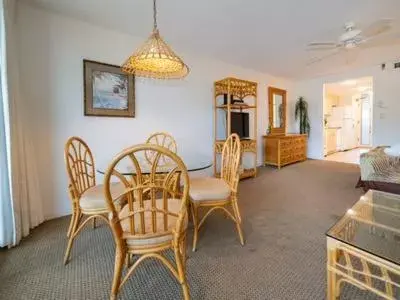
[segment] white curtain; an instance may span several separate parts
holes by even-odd
[[[33,136],[31,132],[32,128],[29,121],[31,116],[26,109],[27,105],[19,86],[19,73],[18,56],[16,18],[16,0],[0,0],[2,3],[1,20],[3,24],[2,29],[1,50],[1,60],[0,64],[2,79],[2,95],[8,106],[10,153],[9,157],[11,168],[11,203],[13,215],[13,240],[11,245],[18,244],[21,238],[29,234],[30,229],[40,224],[44,219],[42,200],[40,196],[38,178],[34,150],[31,140]],[[7,233],[10,229],[7,226]]]
[[[4,247],[13,244],[14,228],[12,209],[11,190],[10,181],[9,148],[9,140],[6,135],[8,131],[7,125],[8,123],[7,117],[8,111],[8,107],[6,99],[2,97],[2,93],[0,93],[0,216],[3,216],[0,219],[0,247]],[[3,35],[3,31],[0,32],[1,38]],[[1,77],[2,73],[0,76],[0,85],[1,83]]]

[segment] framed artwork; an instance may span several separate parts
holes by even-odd
[[[84,116],[129,117],[133,118],[135,115],[135,87],[134,76],[123,73],[120,66],[113,65],[87,60],[83,60],[84,74]]]

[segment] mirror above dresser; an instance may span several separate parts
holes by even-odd
[[[286,90],[273,87],[268,87],[268,108],[270,129],[268,135],[263,136],[264,144],[264,165],[272,165],[278,167],[279,169],[283,166],[293,163],[306,160],[307,158],[307,134],[286,134],[287,95]]]
[[[277,134],[286,134],[286,90],[284,90],[272,87],[268,87],[268,102],[269,114],[270,134],[274,135]]]

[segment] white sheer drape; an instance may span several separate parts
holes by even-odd
[[[0,219],[0,247],[4,247],[13,244],[14,229],[11,194],[10,178],[9,149],[9,139],[7,138],[8,126],[8,120],[7,116],[8,112],[8,104],[1,90],[0,93],[0,216],[2,216]],[[3,37],[3,24],[1,24],[0,36]],[[2,74],[0,74],[0,85],[1,83]]]
[[[10,153],[10,141],[9,118],[9,107],[8,103],[7,90],[5,87],[4,80],[6,76],[5,68],[2,66],[5,66],[5,27],[4,18],[0,17],[0,49],[1,53],[0,68],[0,82],[1,86],[0,93],[0,217],[0,247],[12,245],[14,240],[14,227],[11,192]],[[3,16],[4,8],[4,4],[1,0],[0,5],[1,16]]]
[[[3,96],[8,100],[9,108],[10,139],[11,173],[11,193],[14,222],[14,234],[13,245],[18,244],[21,238],[29,234],[30,229],[40,224],[44,220],[42,200],[40,194],[34,151],[31,141],[32,135],[29,121],[31,117],[26,109],[27,106],[19,87],[19,74],[18,57],[16,19],[16,0],[0,0],[3,2],[2,19],[4,26],[4,37],[2,38],[3,48],[1,60],[2,75],[4,74],[2,85]]]

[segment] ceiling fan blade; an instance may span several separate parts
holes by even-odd
[[[400,43],[400,34],[396,35],[385,35],[384,37],[376,38],[371,38],[366,40],[361,43],[360,44],[360,48],[365,49],[377,47],[394,46],[399,45]]]
[[[334,42],[312,42],[308,44],[309,47],[318,46],[334,46],[338,43]]]
[[[364,29],[362,31],[362,36],[365,38],[370,38],[381,34],[388,31],[392,28],[392,24],[393,20],[389,19],[382,19],[375,22]]]
[[[333,50],[341,47],[341,45],[337,44],[333,45],[321,46],[315,46],[309,47],[308,46],[307,51],[318,51],[323,50],[321,51],[326,50]]]
[[[329,54],[318,58],[312,59],[311,60],[307,62],[306,66],[309,66],[317,63],[328,58],[330,58],[337,55],[341,53],[340,49],[337,51],[333,52]]]

